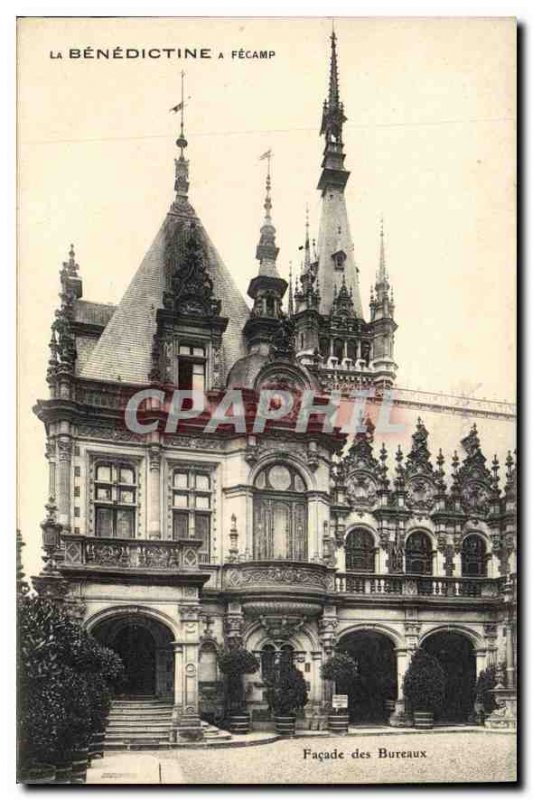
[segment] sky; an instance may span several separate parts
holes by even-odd
[[[39,571],[38,529],[47,496],[43,430],[31,409],[37,398],[46,397],[47,344],[59,287],[59,270],[73,241],[88,301],[118,302],[155,235],[173,197],[173,162],[179,118],[168,110],[179,101],[181,69],[186,71],[186,132],[189,143],[191,201],[243,294],[256,271],[255,251],[261,222],[266,162],[258,157],[270,147],[273,152],[273,220],[277,230],[279,272],[288,277],[290,261],[298,272],[308,203],[312,236],[317,236],[321,195],[316,191],[323,144],[319,135],[322,102],[327,92],[330,19],[25,19],[19,25],[18,78],[18,194],[19,468],[19,524],[27,540],[26,562],[29,572]],[[395,297],[397,328],[395,353],[399,386],[514,401],[515,389],[515,28],[512,19],[383,19],[336,19],[341,93],[347,118],[344,135],[347,168],[351,171],[346,197],[365,310],[378,264],[380,216],[384,216],[387,262]],[[210,48],[212,59],[68,59],[68,48]],[[271,59],[231,58],[239,49],[276,51]]]

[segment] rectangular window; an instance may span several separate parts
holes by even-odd
[[[181,468],[174,471],[172,477],[172,486],[171,499],[173,511],[173,536],[174,540],[191,539],[201,540],[201,545],[199,551],[199,559],[201,563],[208,563],[210,555],[211,517],[211,479],[208,473],[193,469],[186,471]]]
[[[113,509],[104,507],[96,507],[96,530],[97,536],[106,537],[113,537]]]
[[[118,538],[133,538],[134,534],[134,513],[132,509],[118,508],[120,509],[116,509],[116,529]]]
[[[207,363],[205,346],[197,344],[180,343],[178,349],[178,388],[188,390],[205,391],[206,387],[206,367]]]
[[[128,464],[112,462],[96,463],[95,470],[94,495],[95,525],[95,533],[97,537],[128,539],[135,537],[136,504],[137,491],[136,478],[136,469]]]
[[[189,535],[189,514],[177,511],[174,511],[174,515],[173,519],[174,523],[173,528],[173,536],[174,540],[188,539]]]

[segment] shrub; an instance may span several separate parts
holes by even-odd
[[[487,716],[493,712],[497,706],[494,695],[491,691],[496,685],[496,667],[493,665],[480,672],[476,682],[475,693],[475,701],[481,705],[484,715]]]
[[[101,731],[110,706],[113,687],[120,683],[123,673],[122,661],[114,652],[103,647],[79,625],[73,622],[59,605],[46,598],[19,592],[18,599],[18,631],[17,644],[19,764],[22,769],[33,763],[58,763],[68,759],[72,751],[87,745],[92,734]]]
[[[277,683],[268,689],[267,696],[269,704],[275,715],[282,716],[293,715],[296,711],[305,706],[308,700],[308,695],[305,680],[303,674],[293,667],[286,671],[282,672]]]
[[[404,694],[413,711],[424,711],[438,714],[444,702],[445,682],[445,674],[437,659],[422,649],[418,649],[414,654],[405,675],[403,684]]]
[[[243,709],[245,704],[243,681],[243,674],[254,674],[259,668],[259,663],[256,657],[244,648],[236,647],[238,648],[227,648],[219,652],[217,659],[218,665],[221,671],[226,677],[226,703],[227,707],[230,711],[237,712]]]
[[[330,680],[342,686],[352,683],[358,677],[358,670],[356,661],[352,657],[345,653],[337,653],[330,657],[321,667],[321,677],[326,680]]]

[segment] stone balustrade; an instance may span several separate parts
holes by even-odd
[[[82,537],[77,535],[63,534],[64,556],[63,565],[67,567],[89,567],[130,569],[152,571],[174,571],[186,569],[198,569],[200,563],[198,549],[203,542],[195,539],[176,541],[116,539],[89,537]]]
[[[444,598],[478,598],[497,597],[500,592],[498,579],[486,578],[462,578],[430,576],[359,574],[337,573],[335,580],[336,592],[343,593],[370,596],[375,595],[379,596],[394,595],[417,596]]]

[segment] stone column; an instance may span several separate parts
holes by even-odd
[[[159,445],[150,445],[148,457],[149,463],[148,486],[148,537],[151,539],[161,539],[161,449]]]
[[[47,440],[46,444],[45,455],[48,461],[49,467],[48,497],[55,499],[56,495],[56,444],[54,436],[50,435]]]
[[[174,642],[175,659],[174,710],[173,720],[176,740],[195,741],[202,739],[203,735],[198,709],[198,661],[199,639],[199,606],[195,603],[181,605],[180,614],[182,621],[182,635],[180,641]]]
[[[182,715],[183,711],[183,644],[180,642],[173,642],[174,654],[174,710],[176,713],[176,719]]]
[[[56,492],[56,500],[58,511],[58,520],[64,531],[70,531],[71,523],[70,513],[71,505],[71,472],[72,450],[72,440],[70,434],[59,436],[57,441],[58,461],[58,470]]]
[[[405,707],[405,702],[403,694],[403,680],[411,659],[413,651],[407,648],[395,648],[397,668],[397,684],[398,690],[395,709],[389,720],[389,724],[394,727],[405,727],[409,726],[409,721],[406,714]]]
[[[333,655],[337,639],[336,633],[338,624],[336,608],[333,606],[324,608],[324,614],[318,621],[318,630],[319,640],[323,650],[323,660],[326,661],[329,657]],[[322,704],[324,712],[329,708],[334,690],[334,685],[332,681],[326,680],[322,680]]]
[[[510,689],[515,688],[515,659],[513,641],[513,631],[512,624],[508,623],[505,629],[506,641],[505,649],[506,651],[506,663],[507,685]]]

